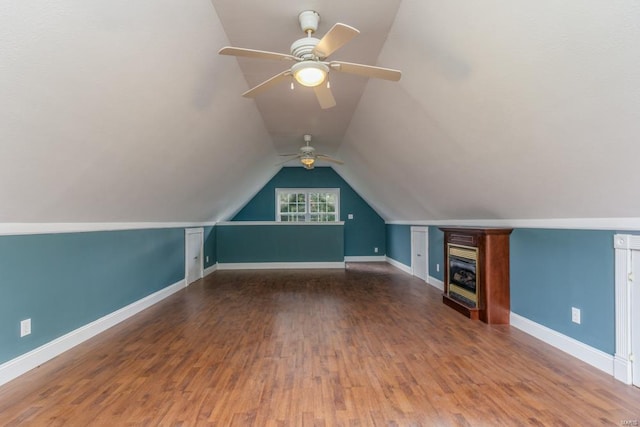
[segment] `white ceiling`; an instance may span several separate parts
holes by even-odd
[[[640,158],[640,3],[634,0],[569,2],[400,0],[379,2],[354,1],[214,0],[159,1],[89,0],[35,1],[7,0],[0,7],[0,222],[203,221],[225,219],[277,172],[278,154],[297,149],[305,132],[313,134],[315,147],[347,162],[336,170],[388,220],[425,220],[620,217],[638,217],[640,177],[633,160]],[[321,14],[320,37],[337,21],[357,27],[362,33],[330,58],[401,69],[404,77],[397,83],[332,73],[332,87],[338,106],[321,111],[311,91],[282,85],[252,100],[240,97],[245,90],[287,67],[281,63],[219,56],[216,51],[225,44],[287,53],[292,41],[302,36],[296,19],[299,11],[314,9]]]

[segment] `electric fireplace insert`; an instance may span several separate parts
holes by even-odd
[[[478,305],[477,284],[476,280],[478,267],[477,262],[477,248],[464,246],[460,245],[448,244],[447,247],[449,277],[448,278],[448,293],[449,297],[458,301],[471,308],[476,308]]]

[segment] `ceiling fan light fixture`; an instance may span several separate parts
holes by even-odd
[[[297,63],[292,66],[291,70],[296,81],[302,85],[308,87],[316,87],[323,83],[326,79],[329,70],[328,66],[322,63],[314,61],[303,61]]]
[[[301,163],[305,166],[305,168],[309,169],[313,168],[314,162],[315,164],[315,159],[314,157],[309,155],[306,155],[300,158]]]

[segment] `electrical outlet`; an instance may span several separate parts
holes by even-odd
[[[374,253],[378,253],[378,247],[374,247]]]
[[[31,334],[31,318],[23,320],[20,323],[20,337],[23,337],[28,335]]]
[[[578,308],[572,307],[571,311],[572,315],[572,322],[579,324],[581,323],[581,310]]]
[[[440,264],[438,264],[440,263],[436,264],[436,271],[439,272],[440,270]]]
[[[354,219],[354,215],[350,213],[349,215],[348,213],[348,219],[350,220]]]
[[[209,256],[206,256],[206,263],[210,262],[209,261]]]

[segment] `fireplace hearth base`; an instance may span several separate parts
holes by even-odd
[[[457,311],[473,320],[479,320],[480,311],[478,308],[474,308],[470,307],[455,299],[449,297],[448,295],[444,294],[443,297],[443,303]]]

